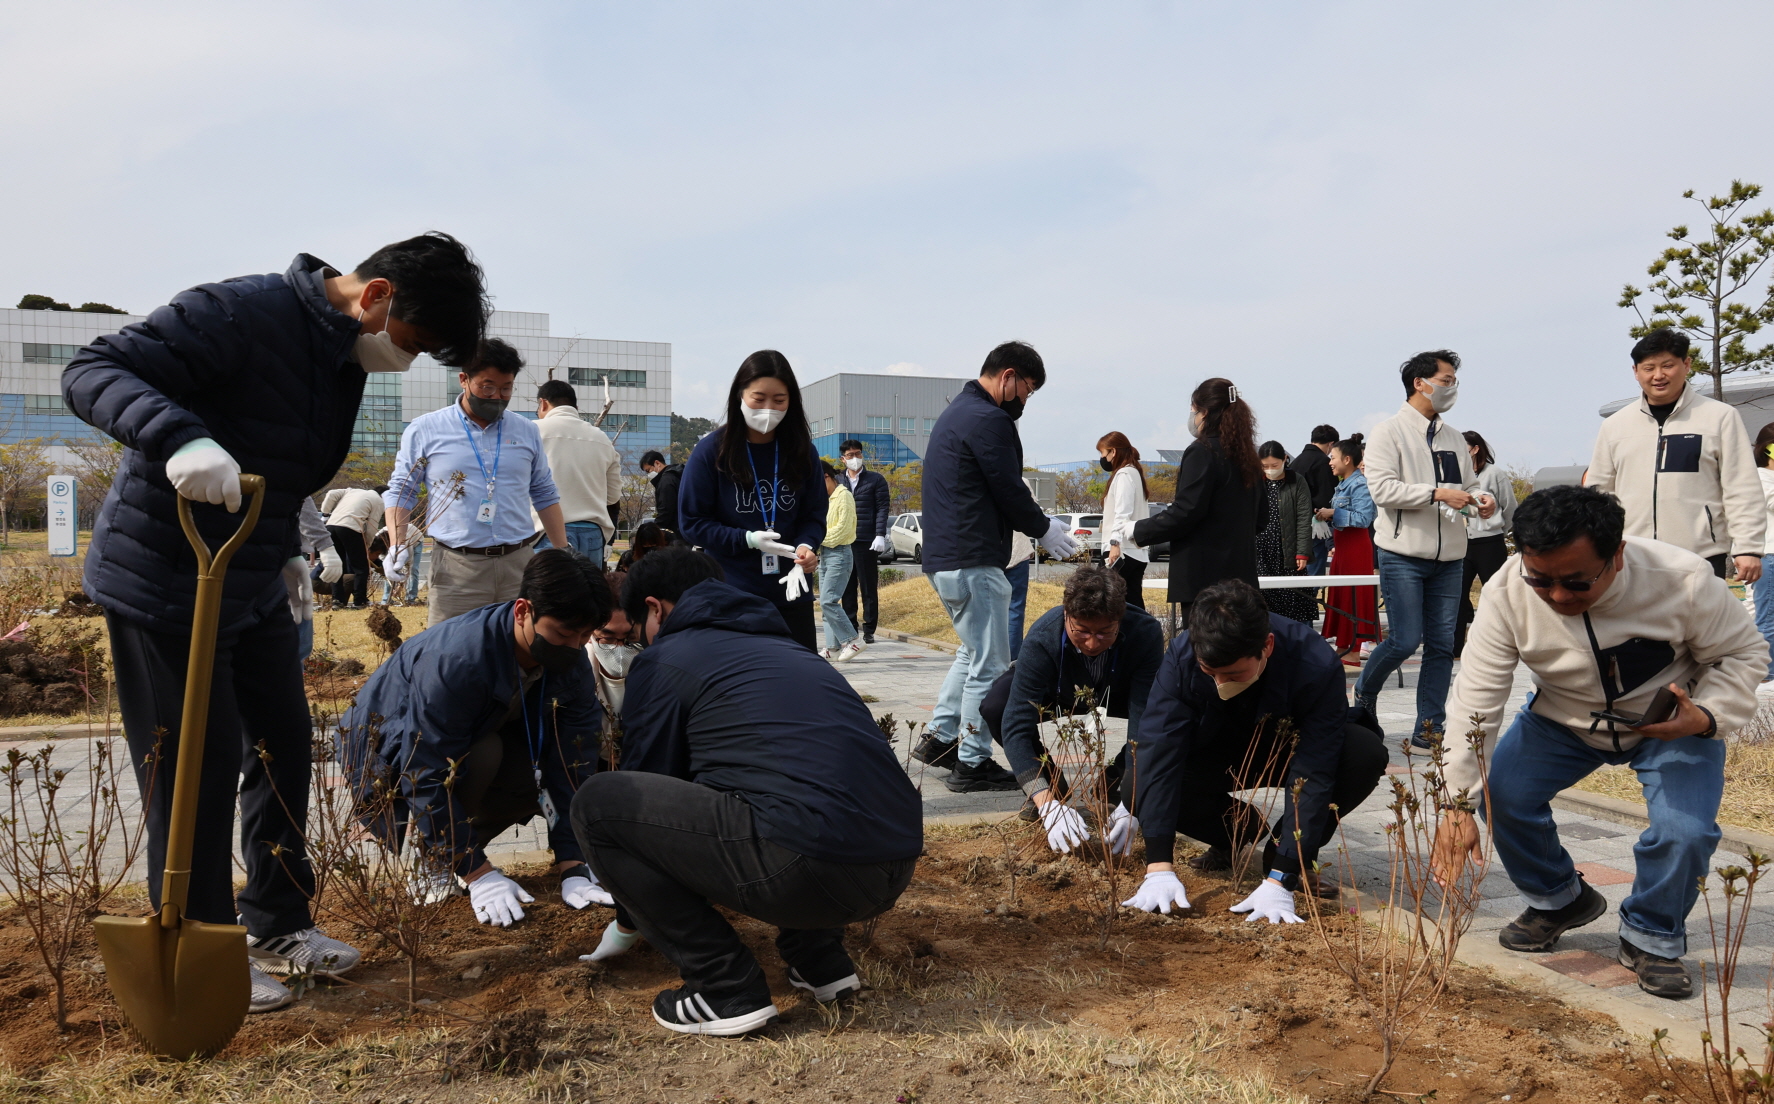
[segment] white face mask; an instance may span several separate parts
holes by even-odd
[[[1221,700],[1229,700],[1237,696],[1255,684],[1257,679],[1240,682],[1222,682],[1216,684],[1217,691]]]
[[[758,409],[742,403],[743,416],[748,427],[760,433],[771,433],[785,416],[785,412],[768,408]]]
[[[1278,481],[1284,478],[1286,473],[1285,468],[1281,468],[1272,470],[1264,467],[1264,472],[1267,479],[1274,481]]]
[[[1458,379],[1444,385],[1428,384],[1432,389],[1429,395],[1429,399],[1432,410],[1437,413],[1444,413],[1452,409],[1457,400]]]
[[[593,640],[594,656],[600,669],[610,678],[621,679],[626,677],[629,667],[638,653],[637,649],[629,645],[611,645]]]
[[[358,363],[368,373],[405,372],[410,368],[417,354],[405,351],[394,343],[385,320],[383,332],[375,334],[359,334],[355,340],[354,353]],[[360,310],[358,318],[361,324],[368,308]],[[389,308],[391,313],[392,301],[390,297]]]
[[[1199,438],[1201,430],[1200,423],[1202,416],[1198,411],[1191,410],[1186,423],[1191,438]]]
[[[852,472],[859,472],[863,467],[863,460],[859,457],[853,457],[845,459],[845,465],[848,470]]]

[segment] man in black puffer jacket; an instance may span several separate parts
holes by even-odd
[[[367,371],[403,371],[420,351],[456,365],[475,352],[484,331],[487,308],[481,272],[463,245],[435,232],[384,247],[346,275],[303,253],[285,273],[240,277],[189,289],[146,319],[82,348],[63,372],[62,395],[74,413],[127,446],[113,484],[102,505],[85,563],[84,590],[106,612],[121,719],[148,805],[148,867],[162,868],[196,588],[196,558],[178,523],[177,497],[192,498],[195,526],[214,550],[240,525],[241,472],[262,475],[267,483],[260,520],[228,567],[221,610],[186,915],[210,923],[245,922],[254,961],[252,1010],[264,1011],[292,1001],[290,992],[261,971],[337,973],[357,962],[358,952],[318,932],[308,909],[313,886],[303,846],[310,768],[310,719],[298,661],[297,622],[307,616],[297,518],[301,505],[333,477],[349,448]],[[231,830],[237,790],[247,882],[237,899],[233,890]],[[144,763],[157,750],[159,767],[150,774]],[[147,883],[156,908],[161,879]]]

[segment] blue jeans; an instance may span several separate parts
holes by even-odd
[[[1417,719],[1413,735],[1422,733],[1426,724],[1439,731],[1444,729],[1446,700],[1451,678],[1452,656],[1464,560],[1441,561],[1405,556],[1376,548],[1376,568],[1388,616],[1387,635],[1373,650],[1357,681],[1354,692],[1358,698],[1375,698],[1387,679],[1421,646],[1423,651],[1417,695]]]
[[[1632,891],[1619,908],[1621,938],[1662,958],[1680,958],[1686,951],[1685,921],[1698,896],[1698,886],[1721,835],[1715,819],[1723,790],[1724,741],[1693,736],[1671,741],[1647,740],[1631,750],[1613,752],[1589,747],[1563,725],[1540,717],[1524,707],[1498,742],[1489,769],[1489,818],[1498,857],[1521,896],[1534,908],[1554,910],[1574,902],[1583,890],[1572,859],[1561,845],[1550,806],[1551,797],[1604,765],[1631,764],[1643,788],[1650,822],[1634,846],[1636,868]]]
[[[940,692],[927,733],[945,741],[960,740],[959,759],[972,766],[992,758],[992,738],[981,716],[981,706],[993,682],[1009,667],[1009,612],[1011,585],[1004,569],[994,566],[979,566],[934,573],[927,576],[951,618],[961,644]]]
[[[1024,634],[1025,611],[1032,557],[1004,571],[1011,587],[1009,610],[1009,655],[1012,663],[1018,658]]]
[[[1333,538],[1321,538],[1313,537],[1311,543],[1311,552],[1307,567],[1306,575],[1325,575],[1333,545]]]
[[[843,596],[854,567],[854,552],[850,544],[837,547],[821,547],[819,554],[818,581],[818,597],[824,620],[826,647],[833,652],[858,635],[842,607]]]
[[[1756,625],[1774,653],[1774,555],[1767,555],[1762,558],[1763,575],[1753,586],[1753,595]],[[1774,656],[1771,656],[1768,678],[1774,678]]]
[[[569,547],[602,566],[605,556],[605,538],[600,525],[595,522],[565,522],[566,535]],[[545,533],[536,544],[537,552],[554,546]]]

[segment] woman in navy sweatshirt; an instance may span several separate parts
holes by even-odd
[[[794,640],[811,650],[818,651],[810,578],[825,531],[827,494],[792,368],[780,352],[765,349],[749,356],[740,367],[729,390],[725,423],[699,441],[685,465],[679,491],[679,520],[683,536],[713,555],[725,570],[728,583],[770,601],[782,615]]]

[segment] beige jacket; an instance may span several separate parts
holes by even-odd
[[[1465,737],[1477,714],[1487,759],[1495,742],[1518,662],[1525,663],[1535,685],[1532,712],[1567,726],[1578,739],[1601,750],[1630,750],[1645,738],[1589,716],[1609,705],[1601,674],[1605,667],[1618,694],[1612,701],[1617,711],[1641,713],[1659,688],[1675,681],[1716,718],[1717,738],[1726,738],[1751,719],[1756,707],[1756,687],[1768,670],[1768,648],[1747,611],[1704,561],[1690,552],[1662,542],[1628,536],[1623,567],[1600,600],[1584,616],[1559,615],[1521,579],[1521,556],[1512,556],[1484,587],[1447,705],[1449,752],[1446,774],[1451,790],[1477,791],[1480,766]]]
[[[1396,554],[1445,562],[1464,559],[1467,543],[1465,517],[1433,499],[1438,488],[1459,488],[1475,495],[1481,491],[1465,438],[1443,419],[1437,419],[1432,446],[1429,439],[1430,421],[1406,401],[1399,413],[1374,427],[1365,451],[1364,470],[1377,515],[1373,530],[1375,545]]]
[[[560,499],[564,523],[595,521],[604,532],[607,541],[614,535],[608,506],[621,499],[621,460],[606,434],[582,418],[574,407],[556,406],[536,423]]]
[[[1661,428],[1643,396],[1607,418],[1599,431],[1586,480],[1587,484],[1617,495],[1626,511],[1626,534],[1666,541],[1705,557],[1726,553],[1759,556],[1763,555],[1767,511],[1748,436],[1740,416],[1732,406],[1697,393],[1691,379]]]
[[[327,525],[348,528],[367,535],[373,535],[382,525],[384,509],[382,496],[373,490],[358,488],[343,489],[334,503],[326,520]]]

